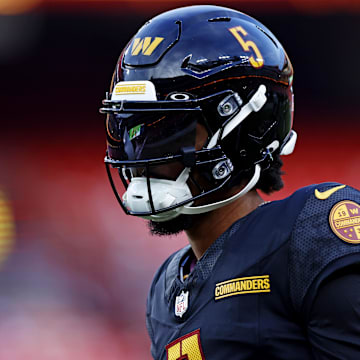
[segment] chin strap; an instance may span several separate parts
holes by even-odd
[[[254,174],[253,176],[246,186],[240,191],[231,197],[221,201],[205,205],[197,206],[185,206],[181,208],[179,212],[182,214],[198,214],[208,212],[224,206],[229,204],[247,193],[255,186],[258,181],[260,177],[261,168],[260,165],[256,164]]]
[[[197,206],[191,206],[191,203],[167,212],[156,215],[142,216],[144,218],[159,222],[170,220],[176,217],[180,214],[189,214],[187,215],[199,214],[209,212],[229,204],[248,193],[256,185],[260,178],[261,168],[260,164],[255,164],[254,174],[250,180],[244,188],[234,195],[226,199],[214,203]],[[260,85],[258,89],[246,105],[244,105],[238,114],[224,126],[222,131],[218,130],[212,137],[207,145],[207,149],[213,148],[219,141],[225,137],[245,119],[252,112],[257,112],[263,107],[267,100],[266,93],[266,89],[265,85]],[[296,142],[297,134],[292,130],[285,144],[281,150],[281,155],[289,155],[293,150]],[[188,168],[183,171],[175,182],[172,181],[173,185],[181,186],[185,186],[186,182],[188,178],[190,169]],[[275,140],[267,147],[267,152],[271,155],[275,150],[279,148],[279,141]],[[164,193],[163,183],[161,193]]]
[[[266,85],[260,85],[257,91],[251,98],[247,104],[243,106],[237,115],[224,126],[222,133],[220,129],[212,136],[206,149],[212,149],[218,142],[220,140],[224,138],[232,131],[243,121],[248,117],[251,112],[258,112],[263,107],[267,100],[266,93]],[[192,206],[186,205],[179,209],[179,213],[184,214],[198,214],[208,212],[224,206],[243,196],[251,190],[257,183],[260,177],[261,168],[259,164],[255,164],[255,168],[254,175],[245,187],[240,191],[231,197],[227,199],[217,202],[205,205],[197,206]]]

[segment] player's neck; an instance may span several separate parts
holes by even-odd
[[[254,190],[230,204],[200,216],[194,225],[190,229],[186,231],[189,242],[196,257],[200,259],[201,257],[213,242],[235,222],[239,219],[245,216],[256,209],[263,201],[259,194]]]

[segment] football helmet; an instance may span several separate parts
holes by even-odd
[[[275,152],[284,155],[292,153],[296,140],[296,133],[292,130],[293,108],[293,94],[292,89],[293,71],[291,63],[283,47],[272,33],[262,24],[246,14],[224,7],[202,5],[179,8],[159,15],[146,23],[133,37],[120,55],[112,79],[111,86],[100,112],[106,114],[107,150],[105,162],[111,185],[120,204],[126,213],[157,221],[167,221],[181,214],[196,214],[210,211],[227,204],[244,195],[256,185],[263,171],[270,166]],[[208,202],[209,195],[237,184],[242,174],[251,169],[254,174],[241,191],[231,197],[218,201]],[[205,140],[199,140],[205,128]]]

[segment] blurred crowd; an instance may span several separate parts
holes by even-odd
[[[145,326],[145,302],[151,280],[156,269],[169,254],[186,244],[185,235],[169,239],[150,237],[145,223],[124,215],[112,194],[103,163],[105,152],[105,137],[102,117],[97,113],[111,77],[112,70],[120,51],[133,33],[152,13],[124,13],[119,6],[115,13],[89,13],[82,8],[60,8],[53,10],[42,8],[16,15],[0,15],[0,65],[1,80],[0,155],[0,360],[149,359],[149,343]],[[343,59],[356,60],[359,49],[352,45],[360,16],[358,12],[300,14],[292,11],[289,0],[286,14],[279,8],[268,13],[269,4],[256,16],[270,26],[287,48],[295,66],[295,95],[296,111],[294,127],[300,136],[295,154],[285,160],[285,189],[272,198],[278,199],[288,195],[301,186],[322,181],[338,181],[360,188],[359,169],[360,148],[357,141],[360,128],[357,114],[359,69],[344,64]],[[328,51],[336,36],[344,37],[343,50]],[[241,1],[232,5],[241,10]],[[249,2],[245,0],[246,10],[250,9]]]

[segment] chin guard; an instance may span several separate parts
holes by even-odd
[[[123,197],[124,205],[131,211],[139,213],[152,212],[171,207],[192,198],[191,192],[186,182],[189,176],[190,168],[185,168],[176,180],[176,181],[152,178],[149,179],[144,177],[134,177],[131,181]],[[156,215],[140,216],[146,219],[150,219],[158,222],[170,220],[178,216],[181,211],[181,206],[174,209]],[[150,185],[148,188],[148,181]]]

